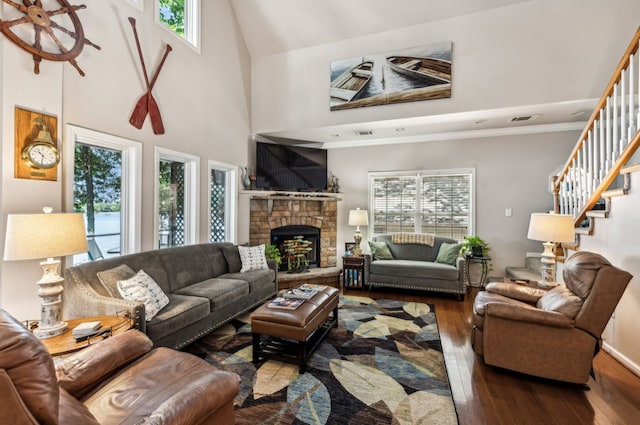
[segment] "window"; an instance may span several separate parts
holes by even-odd
[[[209,231],[209,242],[235,242],[235,225],[234,221],[236,205],[237,171],[236,167],[223,164],[209,160],[210,200]]]
[[[90,249],[88,253],[74,256],[74,263],[78,263],[140,251],[140,239],[141,145],[137,142],[70,125],[68,125],[65,156],[74,158],[74,162],[68,166],[73,168],[64,170],[66,174],[74,178],[65,179],[71,183],[66,193],[73,193],[73,207],[75,211],[84,212]]]
[[[156,210],[155,219],[156,239],[158,248],[187,245],[196,243],[197,239],[198,183],[198,158],[193,156],[161,148],[156,148],[156,199],[155,206]]]
[[[409,232],[430,233],[459,240],[473,233],[473,193],[474,169],[443,170],[397,173],[373,173],[369,174],[370,188],[370,209],[373,213],[372,234],[380,234],[396,232]]]
[[[197,49],[199,49],[200,43],[200,0],[156,0],[156,21],[172,31]]]

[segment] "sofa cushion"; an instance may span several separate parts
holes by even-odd
[[[273,288],[275,279],[275,270],[271,269],[262,269],[258,270],[253,270],[242,273],[229,273],[219,276],[219,278],[242,280],[248,282],[249,286],[249,293],[254,292],[255,289],[262,288],[266,286]]]
[[[543,310],[560,312],[571,318],[574,318],[582,306],[582,300],[578,296],[574,294],[564,285],[560,285],[546,292],[537,302],[537,307]]]
[[[229,273],[235,273],[240,272],[242,266],[242,262],[240,256],[239,251],[237,246],[229,246],[227,247],[222,247],[221,249],[225,259],[228,265]]]
[[[392,260],[393,257],[386,242],[384,241],[369,241],[369,244],[371,251],[374,260]]]
[[[129,279],[118,281],[117,286],[122,298],[133,301],[142,302],[145,306],[145,317],[146,321],[150,321],[157,313],[170,302],[166,295],[154,280],[142,270],[141,270]]]
[[[110,269],[97,272],[97,276],[104,288],[111,297],[117,298],[121,298],[117,285],[118,281],[126,280],[134,276],[137,273],[126,264],[122,264],[118,266]]]
[[[242,264],[241,272],[245,272],[250,270],[259,269],[268,269],[268,265],[266,260],[265,249],[265,244],[261,244],[256,246],[250,247],[238,246],[238,248]]]
[[[152,340],[156,341],[166,336],[174,333],[194,323],[207,317],[210,312],[210,302],[206,298],[173,294],[168,294],[169,304],[156,315],[146,326],[146,333]]]
[[[375,274],[397,276],[421,278],[427,276],[431,279],[442,280],[458,280],[459,276],[459,272],[457,268],[447,264],[424,261],[404,260],[376,260],[371,262],[370,269],[370,274]]]
[[[174,292],[179,289],[204,280],[213,277],[209,258],[201,245],[190,245],[163,249],[158,250],[158,255],[161,259],[169,277],[169,292]]]
[[[212,311],[234,302],[241,297],[249,294],[249,285],[246,281],[241,280],[218,278],[213,278],[181,289],[175,294],[199,297],[208,299],[210,303],[210,310]]]
[[[447,243],[443,242],[440,246],[435,262],[442,263],[456,266],[456,261],[460,250],[461,244],[457,244]]]

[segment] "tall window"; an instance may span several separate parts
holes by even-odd
[[[198,50],[200,43],[200,0],[156,0],[156,15],[157,21],[185,40]]]
[[[140,221],[140,175],[141,147],[139,143],[125,139],[69,125],[67,131],[69,149],[73,149],[73,172],[72,187],[74,211],[84,213],[89,246],[89,253],[74,256],[74,263],[82,262],[121,255],[138,251],[140,247],[139,227]]]
[[[197,243],[197,202],[198,186],[197,179],[199,158],[161,148],[156,148],[157,180],[156,201],[155,206],[157,210],[156,218],[157,246],[161,248]]]
[[[473,193],[474,169],[442,170],[399,173],[371,173],[369,177],[370,183],[370,209],[373,213],[372,234],[379,234],[397,232],[410,232],[429,233],[461,240],[465,236],[473,234]]]
[[[235,239],[235,205],[237,181],[237,168],[212,161],[209,161],[210,204],[209,229],[209,242],[233,242]]]

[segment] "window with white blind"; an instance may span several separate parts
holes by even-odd
[[[372,214],[370,226],[370,234],[381,234],[397,232],[406,232],[429,233],[461,240],[466,236],[473,234],[473,199],[474,169],[457,169],[453,170],[436,170],[401,172],[369,173],[370,193],[370,210]]]

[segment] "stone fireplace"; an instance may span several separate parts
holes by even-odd
[[[337,262],[337,203],[341,198],[327,194],[266,193],[252,195],[250,202],[250,245],[273,243],[272,232],[278,233],[284,228],[288,228],[294,232],[291,236],[299,235],[302,230],[309,233],[309,229],[317,229],[317,241],[315,247],[314,259],[318,267],[335,267]]]

